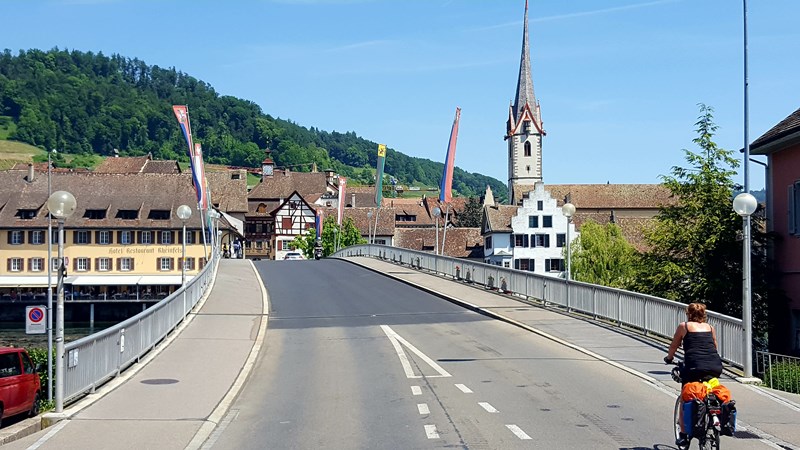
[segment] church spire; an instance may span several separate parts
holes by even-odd
[[[537,128],[541,128],[541,119],[538,104],[535,97],[532,79],[531,68],[528,26],[528,1],[526,0],[525,6],[523,38],[520,66],[515,99],[513,109],[515,122],[519,124],[527,106],[536,123]]]

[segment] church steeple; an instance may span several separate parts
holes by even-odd
[[[525,4],[523,38],[518,79],[514,101],[509,108],[509,116],[506,123],[507,129],[505,138],[508,142],[509,173],[508,177],[509,201],[512,205],[521,201],[525,193],[533,189],[535,183],[542,180],[542,137],[546,134],[543,128],[539,104],[535,96],[532,78],[528,24],[528,0]]]

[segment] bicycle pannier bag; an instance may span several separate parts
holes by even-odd
[[[707,394],[707,389],[705,385],[701,382],[691,382],[687,383],[683,386],[681,395],[684,402],[687,402],[693,400],[704,400]]]
[[[699,437],[704,433],[706,425],[706,406],[704,402],[699,400],[692,400],[687,402],[684,402],[683,409],[684,432],[691,437]]]
[[[711,389],[711,391],[717,398],[722,404],[726,403],[730,401],[732,397],[730,392],[728,388],[723,385],[719,384]]]
[[[721,420],[721,434],[728,436],[734,436],[736,428],[736,417],[737,413],[735,405],[735,400],[731,400],[722,404],[720,422]]]

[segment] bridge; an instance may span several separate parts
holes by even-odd
[[[96,341],[71,343],[68,350],[79,348],[67,368],[67,395],[71,402],[64,413],[9,426],[16,439],[3,445],[8,449],[236,448],[613,448],[618,449],[673,448],[672,409],[678,390],[662,360],[667,345],[658,329],[673,327],[676,317],[669,304],[647,299],[626,298],[621,315],[598,286],[589,296],[580,285],[563,287],[563,280],[540,284],[499,268],[386,248],[365,246],[341,251],[339,257],[317,261],[269,261],[221,260],[199,275],[186,295],[178,291],[170,306],[161,306],[179,326],[170,332],[162,319],[131,321],[123,332],[124,350],[120,350],[120,332]],[[735,438],[722,437],[723,448],[800,448],[800,396],[737,382],[735,338],[728,338],[726,359],[731,363],[722,382],[731,389],[739,409],[739,429]],[[99,369],[91,346],[123,355]],[[717,327],[735,329],[724,316],[712,315]],[[158,340],[147,345],[143,330]],[[101,386],[92,377],[110,381]]]

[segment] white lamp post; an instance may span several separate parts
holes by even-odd
[[[368,243],[372,245],[372,223],[371,219],[373,214],[371,210],[370,209],[367,213],[368,221]]]
[[[48,401],[53,401],[53,386],[52,382],[53,376],[53,369],[52,365],[53,353],[53,321],[52,316],[53,308],[52,275],[52,216],[48,213],[48,225],[47,248],[47,320],[47,340],[48,344],[47,351],[47,373],[48,377],[47,388]],[[51,172],[52,165],[51,154],[55,154],[57,150],[53,149],[48,155],[48,200],[52,193]]]
[[[565,203],[562,207],[562,213],[567,219],[566,244],[566,279],[568,282],[571,278],[571,262],[570,239],[570,226],[572,217],[575,213],[576,209],[574,205],[570,203]]]
[[[48,212],[58,220],[58,256],[59,266],[57,290],[56,325],[56,359],[55,412],[60,414],[63,410],[64,388],[64,275],[65,271],[63,255],[64,251],[64,221],[74,213],[76,208],[76,200],[71,193],[64,191],[56,191],[50,195],[47,201]]]
[[[438,235],[438,220],[441,215],[441,209],[437,206],[436,206],[432,209],[432,213],[435,221],[435,230],[436,234],[435,239],[435,254],[437,255],[439,254]]]
[[[182,287],[186,282],[186,270],[185,266],[186,260],[186,221],[192,216],[192,211],[190,207],[186,205],[180,205],[177,209],[177,215],[182,222],[182,265]]]
[[[757,201],[753,195],[745,192],[737,195],[733,202],[733,210],[742,217],[744,222],[743,232],[743,300],[742,321],[744,329],[743,346],[743,354],[744,378],[752,378],[752,329],[751,306],[751,241],[750,228],[751,216],[757,207]]]

